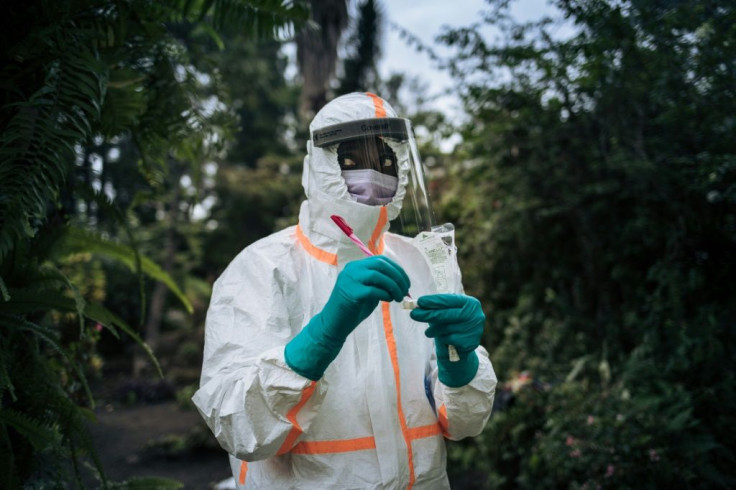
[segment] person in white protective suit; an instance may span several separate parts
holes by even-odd
[[[301,205],[298,224],[253,243],[238,255],[215,283],[208,313],[201,385],[192,400],[229,457],[237,488],[449,488],[444,438],[455,440],[480,434],[490,415],[497,380],[486,351],[480,345],[485,318],[477,299],[459,294],[440,294],[427,260],[408,237],[388,232],[389,225],[400,213],[412,181],[413,136],[407,120],[398,118],[388,103],[373,94],[355,93],[336,98],[317,114],[311,124],[302,179],[307,198]],[[375,255],[368,258],[332,220],[331,215],[340,215]],[[401,301],[409,294],[419,305],[412,311],[402,308]],[[451,345],[459,356],[450,360]]]

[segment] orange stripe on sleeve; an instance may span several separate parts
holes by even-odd
[[[411,490],[415,481],[415,474],[413,464],[413,453],[410,434],[403,411],[401,399],[401,393],[400,376],[397,349],[395,338],[393,332],[393,327],[390,315],[390,304],[387,302],[381,302],[382,308],[384,327],[384,332],[394,373],[395,382],[397,394],[397,402],[398,416],[402,433],[407,449],[407,453],[409,472],[409,483],[406,490]]]
[[[366,93],[366,95],[372,98],[374,104],[375,114],[375,118],[382,118],[387,116],[386,110],[383,103],[382,99],[376,95],[372,93]]]
[[[245,484],[248,466],[246,461],[242,461],[241,463],[238,481],[240,485],[244,485]]]
[[[376,449],[375,440],[373,437],[363,437],[363,438],[329,441],[303,441],[296,445],[291,452],[293,454],[316,454],[339,453],[365,450]]]
[[[330,265],[337,265],[337,255],[333,254],[314,246],[304,234],[300,226],[296,225],[296,232],[297,238],[305,250],[311,255],[318,260],[326,263]]]
[[[310,399],[314,392],[317,383],[313,380],[303,391],[299,401],[287,414],[287,418],[291,423],[293,427],[287,436],[277,454],[280,455],[290,451],[294,445],[295,441],[303,431],[299,425],[296,417],[298,413],[304,405]]]
[[[383,249],[383,241],[377,243],[381,236],[381,232],[388,220],[388,214],[386,206],[381,206],[377,223],[370,238],[368,246],[371,251],[375,254],[380,254]]]
[[[408,431],[409,435],[412,440],[424,438],[441,435],[443,431],[437,423],[433,423],[428,425],[416,427],[409,428]]]

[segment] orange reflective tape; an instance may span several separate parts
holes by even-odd
[[[413,466],[413,454],[410,434],[403,411],[401,399],[401,395],[400,376],[396,343],[393,331],[393,327],[390,315],[390,304],[387,302],[381,302],[382,308],[384,328],[384,332],[394,373],[396,387],[398,416],[402,433],[407,449],[408,465],[410,474],[407,488],[411,489],[415,480],[415,474]]]
[[[424,438],[441,435],[442,431],[440,427],[437,423],[433,423],[425,426],[413,427],[408,429],[409,435],[412,440]]]
[[[246,480],[247,470],[248,469],[246,460],[241,462],[241,463],[239,475],[239,479],[238,480],[240,485],[244,485]]]
[[[372,437],[362,437],[364,438],[347,439],[343,440],[321,441],[303,441],[296,445],[291,452],[293,454],[321,454],[349,452],[374,449],[376,448],[375,439]]]
[[[383,228],[388,220],[388,215],[386,206],[381,206],[377,223],[374,229],[368,244],[369,249],[375,254],[381,254],[383,247],[383,241],[376,243],[382,237],[381,233]]]
[[[387,114],[382,99],[376,95],[372,93],[366,93],[366,95],[372,98],[374,104],[375,114],[375,118],[382,118],[387,116]]]
[[[337,266],[337,255],[333,254],[314,246],[304,234],[300,226],[297,224],[296,231],[297,238],[304,249],[311,255],[318,260],[331,265]]]
[[[303,431],[299,425],[296,416],[299,411],[313,394],[317,383],[313,380],[303,391],[299,401],[287,414],[287,420],[289,420],[293,426],[283,443],[277,454],[280,455],[285,453],[292,449],[296,440]]]
[[[385,245],[385,243],[382,237],[376,248],[376,254],[380,254],[379,255],[383,253]]]
[[[438,412],[438,421],[440,426],[442,430],[442,434],[446,437],[449,437],[449,421],[447,415],[447,411],[446,406],[442,403]]]

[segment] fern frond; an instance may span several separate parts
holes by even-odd
[[[101,114],[101,133],[108,137],[116,136],[137,125],[140,117],[147,110],[147,102],[143,85],[145,77],[129,68],[111,70],[104,104]]]
[[[32,288],[13,290],[13,300],[0,305],[0,315],[13,319],[20,315],[27,315],[36,312],[45,312],[51,310],[63,312],[76,312],[77,308],[73,299],[58,294],[52,295],[45,291],[40,292]],[[119,328],[127,333],[130,332],[135,333],[124,321],[100,305],[93,303],[87,303],[84,309],[83,316],[104,326],[115,336],[120,337],[115,328]],[[38,328],[46,328],[37,325]]]
[[[108,71],[84,42],[60,28],[46,38],[52,60],[47,66],[43,83],[27,100],[4,105],[1,110],[10,116],[5,129],[0,136],[0,160],[4,162],[0,169],[0,260],[5,258],[17,240],[34,236],[39,223],[45,218],[47,203],[56,201],[75,156],[75,144],[91,137],[93,122],[99,119]]]
[[[9,331],[12,330],[26,330],[34,333],[49,343],[54,350],[61,351],[63,350],[59,343],[59,335],[58,331],[50,327],[42,326],[15,315],[0,313],[0,326],[2,326]]]
[[[70,358],[68,352],[59,344],[59,335],[57,331],[51,328],[42,326],[29,321],[17,316],[12,315],[0,314],[0,325],[9,330],[23,330],[31,332],[37,336],[47,344],[62,357],[68,366],[75,371],[77,377],[83,388],[91,406],[95,404],[88,382],[81,365]]]
[[[41,421],[24,414],[8,408],[0,408],[0,424],[11,427],[17,431],[20,435],[31,443],[36,450],[41,450],[58,440],[59,434]]]

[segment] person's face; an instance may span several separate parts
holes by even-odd
[[[338,149],[338,160],[342,171],[343,170],[373,169],[387,175],[397,177],[397,159],[395,153],[382,139],[376,136],[369,139],[347,141],[339,144]]]

